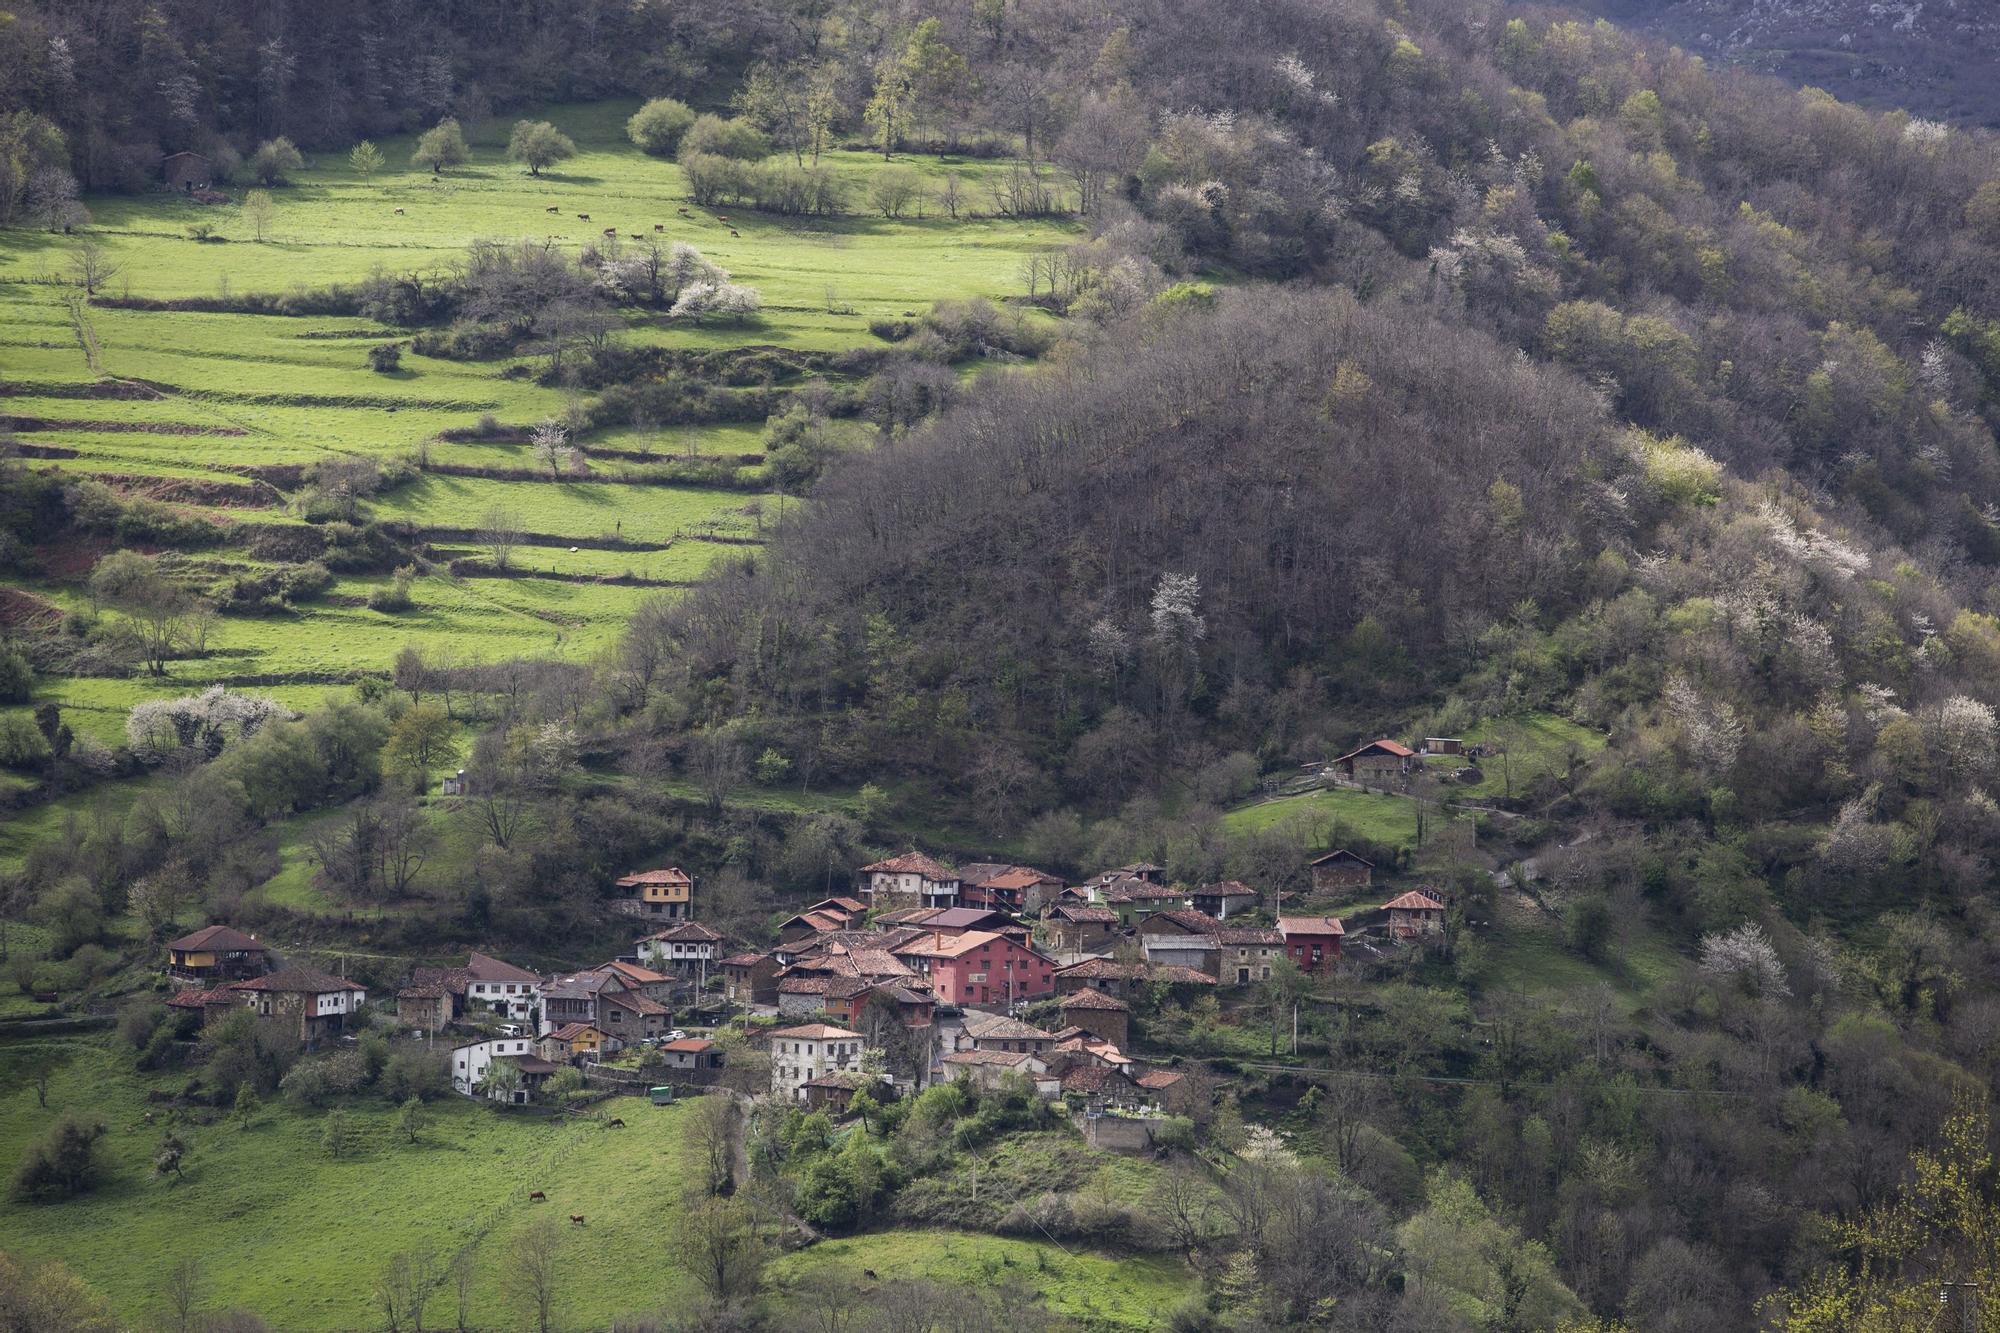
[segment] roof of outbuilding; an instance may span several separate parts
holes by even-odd
[[[1059,1006],[1061,1010],[1083,1009],[1107,1011],[1129,1011],[1130,1006],[1122,1001],[1089,987],[1085,987],[1063,998]]]
[[[1383,905],[1382,910],[1444,911],[1445,904],[1423,891],[1411,890]]]
[[[1331,917],[1280,917],[1277,924],[1279,931],[1287,938],[1293,935],[1345,935],[1344,927],[1339,919]]]

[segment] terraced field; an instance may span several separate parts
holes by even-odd
[[[0,415],[34,466],[74,473],[209,515],[229,526],[229,543],[198,557],[219,574],[265,567],[250,548],[272,528],[302,524],[293,506],[300,469],[334,455],[421,456],[432,470],[371,500],[372,516],[410,523],[438,561],[411,589],[415,608],[395,614],[367,609],[367,598],[388,576],[341,577],[327,595],[284,616],[222,617],[202,657],[174,663],[168,677],[55,681],[47,694],[80,714],[72,725],[113,740],[131,704],[217,681],[275,688],[296,701],[389,665],[404,644],[447,650],[466,663],[530,653],[582,661],[611,643],[640,600],[698,579],[717,554],[752,543],[787,501],[759,495],[761,426],[756,422],[639,432],[619,427],[578,439],[592,457],[590,479],[521,479],[534,466],[518,429],[486,440],[472,435],[482,417],[516,429],[565,411],[572,393],[508,371],[515,363],[450,361],[406,353],[396,373],[372,372],[366,350],[398,333],[363,319],[126,308],[119,305],[322,288],[377,272],[437,274],[450,270],[473,240],[535,238],[570,251],[601,242],[603,229],[689,242],[764,296],[763,315],[739,324],[691,326],[628,310],[627,342],[693,349],[764,347],[824,352],[871,343],[869,320],[919,311],[936,300],[1016,292],[1023,256],[1073,238],[1067,223],[981,218],[787,220],[689,207],[677,166],[641,155],[623,134],[629,102],[543,108],[578,144],[578,156],[536,179],[503,158],[511,118],[467,126],[474,160],[439,177],[408,165],[409,141],[381,144],[392,169],[364,182],[332,154],[272,192],[277,214],[259,242],[239,202],[206,206],[174,195],[93,199],[90,234],[118,271],[89,303],[65,280],[71,251],[84,240],[13,231],[0,238]],[[504,577],[453,577],[448,561],[482,555],[476,533],[493,510],[509,511],[529,534]],[[59,611],[85,606],[81,579],[101,548],[44,553],[43,575],[16,586]],[[732,485],[660,484],[668,458],[718,459],[737,473]],[[959,172],[976,207],[996,164],[903,159],[925,173]],[[837,152],[828,160],[853,182],[858,207],[879,157]],[[865,442],[866,427],[840,422],[846,440]]]

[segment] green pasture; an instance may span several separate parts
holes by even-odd
[[[513,1245],[533,1220],[561,1222],[560,1300],[563,1328],[605,1327],[618,1315],[686,1307],[698,1289],[670,1243],[674,1208],[692,1174],[685,1103],[659,1108],[629,1097],[614,1104],[627,1129],[498,1111],[454,1096],[431,1105],[432,1122],[414,1145],[396,1133],[394,1107],[368,1099],[346,1109],[359,1146],[340,1160],[323,1151],[324,1114],[268,1104],[245,1129],[226,1119],[178,1126],[191,1149],[183,1181],[157,1179],[150,1164],[165,1124],[146,1092],[185,1083],[185,1073],[148,1077],[131,1072],[129,1054],[108,1038],[21,1043],[0,1049],[0,1159],[11,1163],[66,1110],[102,1119],[106,1179],[95,1193],[40,1207],[0,1201],[0,1230],[20,1258],[61,1260],[134,1320],[166,1315],[162,1276],[186,1257],[201,1260],[205,1308],[246,1307],[290,1333],[379,1327],[381,1317],[370,1305],[373,1281],[393,1254],[427,1245],[444,1259],[469,1247],[474,1268],[471,1326],[494,1329],[525,1326],[507,1282]],[[1188,1270],[1166,1256],[1115,1257],[1080,1247],[943,1230],[902,1229],[827,1241],[777,1259],[768,1275],[780,1310],[796,1282],[814,1272],[877,1273],[989,1287],[1027,1283],[1061,1313],[1104,1328],[1155,1328],[1195,1288]],[[58,1062],[43,1109],[23,1071],[49,1058]],[[427,1316],[432,1326],[452,1327],[455,1301],[443,1290]],[[1123,1174],[1112,1185],[1120,1196],[1137,1185]],[[532,1188],[548,1193],[545,1205],[527,1202]]]
[[[1414,805],[1408,798],[1394,794],[1346,789],[1330,789],[1250,803],[1223,814],[1222,822],[1226,831],[1239,835],[1257,834],[1280,826],[1295,827],[1317,845],[1325,844],[1331,831],[1337,830],[1340,837],[1362,837],[1386,846],[1412,845],[1416,839],[1416,815]]]

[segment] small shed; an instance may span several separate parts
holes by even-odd
[[[441,785],[441,795],[447,797],[454,797],[466,795],[467,789],[466,770],[460,769],[453,774],[443,778]]]
[[[166,155],[162,162],[162,177],[168,188],[184,193],[207,189],[213,178],[211,160],[205,155],[190,151],[184,151]]]

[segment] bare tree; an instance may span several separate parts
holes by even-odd
[[[739,1201],[689,1195],[679,1213],[676,1229],[679,1254],[704,1290],[718,1304],[726,1305],[754,1293],[761,1283],[765,1256],[763,1240],[756,1234],[748,1207]]]
[[[738,1116],[734,1097],[726,1093],[716,1093],[698,1098],[689,1130],[689,1137],[705,1167],[705,1186],[708,1194],[721,1194],[731,1182],[734,1145]]]
[[[486,547],[495,568],[504,571],[510,568],[513,554],[523,535],[518,514],[514,511],[498,506],[486,510],[481,522],[480,539]]]
[[[103,247],[95,241],[86,240],[70,255],[70,268],[76,283],[89,296],[94,296],[102,286],[121,271],[121,265],[113,261]]]
[[[200,1325],[199,1307],[204,1281],[203,1266],[198,1258],[189,1255],[167,1271],[162,1286],[175,1333],[193,1333]]]
[[[561,1233],[552,1219],[540,1219],[530,1225],[515,1242],[508,1282],[512,1296],[538,1333],[551,1333],[555,1320],[560,1274]]]

